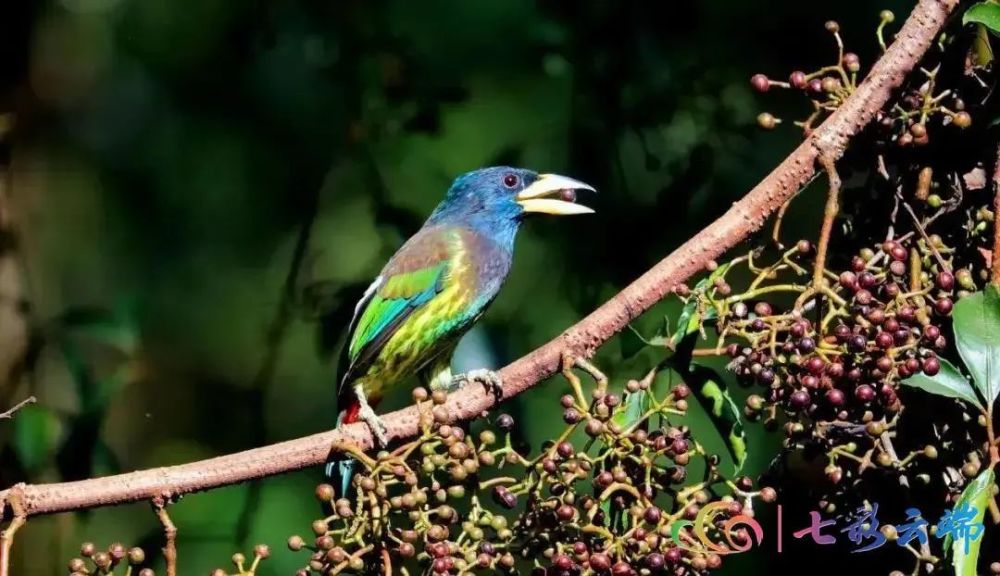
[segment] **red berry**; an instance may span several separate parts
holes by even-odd
[[[923,331],[923,335],[925,339],[931,342],[935,341],[941,334],[940,328],[933,324],[929,324],[924,327]]]
[[[657,524],[660,520],[662,515],[661,510],[655,506],[651,506],[645,510],[644,515],[644,520],[648,523],[653,525]]]
[[[645,560],[645,563],[648,568],[655,573],[663,569],[665,563],[665,559],[663,555],[655,552],[648,555]]]
[[[818,375],[822,373],[825,367],[825,363],[822,358],[817,356],[813,356],[805,361],[805,367],[810,373],[814,375]]]
[[[894,343],[894,339],[892,335],[886,332],[879,332],[875,338],[876,345],[880,348],[885,349],[891,348]]]
[[[874,389],[870,385],[866,384],[862,384],[856,388],[854,393],[856,398],[860,401],[864,403],[870,402],[874,399],[876,394]]]
[[[955,277],[951,273],[946,271],[943,271],[938,273],[936,280],[939,288],[946,291],[950,291],[954,288]]]
[[[839,282],[841,286],[847,289],[856,290],[858,282],[857,276],[851,271],[843,271],[839,277]]]
[[[590,556],[588,562],[591,569],[598,573],[605,573],[610,569],[611,565],[610,559],[605,553],[595,553]]]
[[[806,75],[803,71],[797,70],[791,73],[789,77],[789,82],[794,88],[799,89],[803,89],[807,87],[808,83]]]
[[[858,55],[854,53],[849,52],[843,55],[842,63],[845,69],[850,72],[858,72],[860,68],[860,61]]]
[[[621,561],[612,566],[612,576],[630,576],[632,573],[632,568],[627,562]]]
[[[893,360],[888,356],[880,356],[876,361],[876,366],[878,370],[884,373],[888,373],[892,369],[893,365]]]
[[[754,89],[759,92],[763,93],[768,91],[770,87],[770,82],[768,78],[763,74],[755,74],[751,79],[751,84]]]
[[[923,372],[929,376],[933,376],[939,373],[941,367],[940,362],[937,357],[932,356],[924,359],[922,364]]]
[[[572,559],[568,555],[560,554],[555,557],[553,561],[554,566],[561,570],[567,571],[573,568],[573,563]]]
[[[935,302],[935,311],[939,314],[943,316],[950,314],[953,308],[953,303],[951,299],[947,298],[941,298]]]

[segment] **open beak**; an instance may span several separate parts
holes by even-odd
[[[584,183],[567,177],[554,174],[541,174],[533,183],[516,195],[516,200],[526,213],[541,213],[557,215],[570,215],[594,213],[593,209],[575,203],[577,190],[584,190],[595,192],[594,188]]]

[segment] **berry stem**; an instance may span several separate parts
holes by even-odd
[[[829,190],[818,242],[813,277],[813,285],[817,290],[822,286],[823,282],[827,251],[834,221],[839,212],[839,199],[841,184],[841,179],[836,169],[834,160],[831,155],[823,153],[817,159],[827,174],[829,183]]]
[[[164,559],[166,564],[166,576],[177,576],[177,568],[176,570],[177,556],[176,541],[177,529],[166,511],[167,499],[159,496],[154,498],[152,504],[164,531],[165,543],[163,550]]]
[[[15,495],[8,501],[14,513],[13,517],[7,528],[0,532],[0,576],[9,576],[10,562],[10,557],[14,539],[17,532],[26,522],[27,516],[22,506],[20,498]],[[0,499],[0,508],[3,507],[2,499]]]

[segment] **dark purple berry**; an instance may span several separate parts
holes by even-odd
[[[950,291],[954,288],[955,278],[951,273],[946,271],[943,271],[938,273],[936,280],[938,286],[941,290]]]
[[[892,335],[886,332],[879,332],[875,338],[875,342],[878,347],[883,349],[887,349],[892,347],[894,343],[894,339]]]
[[[931,342],[935,341],[941,334],[940,328],[937,325],[929,324],[924,327],[923,331],[923,335],[925,339]]]
[[[924,359],[922,363],[923,372],[929,376],[933,376],[939,373],[941,367],[940,362],[937,357],[930,356]]]
[[[953,301],[949,298],[941,298],[934,303],[935,311],[940,315],[945,316],[951,313],[953,306]]]
[[[802,337],[799,341],[797,347],[802,354],[808,354],[815,350],[816,345],[815,340],[809,337]]]
[[[861,352],[865,351],[867,342],[864,336],[860,335],[852,335],[848,340],[848,346],[852,352]]]
[[[845,397],[844,393],[840,389],[832,388],[826,392],[825,396],[827,401],[831,406],[838,407],[843,406],[845,401]]]
[[[851,331],[849,327],[843,324],[838,324],[834,329],[834,334],[837,340],[843,342],[847,340],[851,335]]]
[[[514,508],[517,504],[517,496],[511,492],[504,486],[496,486],[493,491],[493,497],[496,503],[508,509]]]
[[[789,399],[790,404],[793,408],[800,409],[809,405],[811,399],[809,393],[805,390],[797,390],[792,393]]]
[[[870,385],[866,384],[862,384],[857,387],[854,392],[856,398],[860,401],[864,403],[870,402],[874,399],[876,394],[874,389]]]
[[[663,555],[655,552],[648,555],[645,559],[645,563],[647,567],[653,572],[658,572],[662,570],[665,565],[665,559]]]
[[[514,419],[511,415],[507,414],[501,414],[497,419],[496,424],[501,430],[508,431],[512,429],[514,425]]]

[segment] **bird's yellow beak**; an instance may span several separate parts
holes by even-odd
[[[595,192],[594,188],[584,183],[567,177],[554,174],[541,174],[533,183],[517,194],[515,198],[526,213],[542,213],[556,215],[567,215],[586,214],[595,212],[591,208],[575,203],[577,189]]]

